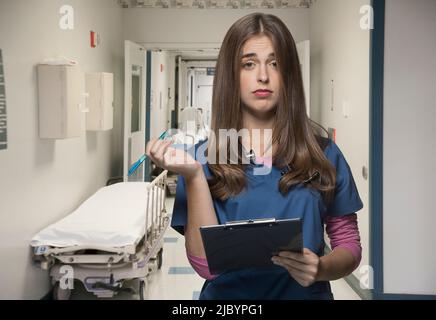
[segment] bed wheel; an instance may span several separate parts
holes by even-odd
[[[158,270],[160,270],[162,266],[163,258],[163,248],[161,248],[158,253],[157,256],[157,266]]]
[[[60,283],[58,282],[56,282],[53,288],[53,299],[56,300],[69,300],[71,293],[71,289],[64,289],[60,288]]]
[[[139,285],[139,299],[144,301],[147,295],[147,292],[148,286],[146,278],[145,280],[140,280]]]

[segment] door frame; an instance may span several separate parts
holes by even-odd
[[[125,39],[124,53],[125,51],[124,94],[124,137],[123,141],[124,145],[123,160],[123,180],[128,182],[128,171],[130,167],[145,151],[145,133],[147,129],[146,122],[147,115],[146,112],[146,93],[147,79],[146,75],[148,71],[146,61],[146,51],[142,46],[134,42]],[[132,82],[132,65],[137,65],[142,67],[141,79],[140,104],[140,130],[132,135],[131,130]],[[145,176],[144,165],[143,165],[137,169],[142,180]],[[132,153],[133,144],[138,145],[138,150]]]
[[[384,70],[385,0],[372,0],[372,5],[374,12],[374,28],[371,32],[370,41],[370,90],[369,131],[370,135],[369,140],[369,212],[370,256],[370,265],[373,269],[373,284],[372,299],[379,299],[383,292],[383,124]]]

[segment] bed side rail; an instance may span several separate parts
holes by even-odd
[[[167,226],[169,218],[167,212],[165,203],[167,186],[166,185],[166,180],[168,171],[164,170],[161,174],[154,179],[148,186],[147,207],[150,212],[147,212],[145,226],[146,227],[145,240],[147,253],[151,251],[159,239],[161,234]],[[151,219],[151,222],[148,220]]]

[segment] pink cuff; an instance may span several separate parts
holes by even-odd
[[[211,275],[208,266],[207,259],[194,256],[187,253],[187,256],[190,263],[193,268],[198,274],[201,277],[205,279],[210,280],[214,279],[216,277],[215,275]]]
[[[356,263],[354,269],[360,264],[362,251],[359,232],[357,222],[357,214],[350,214],[345,216],[335,217],[327,216],[325,219],[326,227],[326,231],[330,240],[332,251],[336,248],[343,248],[349,250],[355,259]]]

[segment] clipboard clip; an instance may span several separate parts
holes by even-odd
[[[277,219],[273,218],[269,218],[267,219],[251,219],[247,220],[235,221],[226,222],[225,225],[226,227],[230,227],[234,226],[243,225],[255,224],[264,223],[275,223]]]

